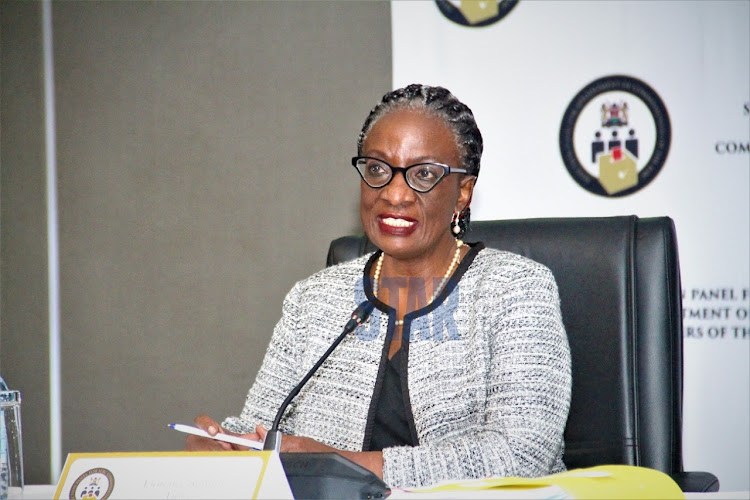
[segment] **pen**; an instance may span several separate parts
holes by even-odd
[[[260,451],[264,448],[262,442],[241,438],[233,435],[220,433],[212,436],[205,431],[199,428],[187,425],[171,423],[173,424],[168,424],[168,427],[181,432],[217,440],[249,447],[254,450]]]

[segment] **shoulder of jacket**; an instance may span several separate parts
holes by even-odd
[[[485,248],[480,251],[475,259],[474,263],[483,274],[494,275],[494,274],[506,276],[510,275],[546,275],[553,276],[548,267],[532,259],[522,255],[507,251],[490,248]]]
[[[325,268],[295,283],[291,291],[293,293],[304,293],[304,291],[321,286],[353,286],[357,280],[362,278],[365,265],[372,254],[371,253],[352,260],[331,266]]]

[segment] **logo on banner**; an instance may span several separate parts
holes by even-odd
[[[645,83],[635,78],[617,75],[598,79],[584,87],[574,98],[566,110],[562,121],[559,140],[562,159],[568,171],[576,182],[591,193],[607,197],[620,197],[635,193],[650,183],[663,167],[668,154],[671,138],[671,128],[666,108],[657,93]]]
[[[113,474],[107,468],[94,468],[84,473],[76,479],[70,490],[69,500],[104,500],[108,498],[113,491],[115,482]]]
[[[481,27],[493,24],[499,21],[509,13],[515,6],[519,0],[436,0],[436,4],[443,15],[452,21],[463,26],[472,27]]]

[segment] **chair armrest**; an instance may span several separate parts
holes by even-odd
[[[703,472],[691,471],[689,472],[683,472],[673,473],[671,476],[683,492],[715,492],[719,491],[719,481],[716,476],[708,472]]]

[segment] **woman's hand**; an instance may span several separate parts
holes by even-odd
[[[342,453],[340,450],[330,447],[311,438],[295,436],[287,434],[284,434],[281,441],[281,452],[335,452]],[[265,441],[266,435],[268,431],[263,425],[257,425],[255,435],[259,436],[259,441]]]
[[[250,448],[243,446],[194,435],[188,435],[184,449],[186,451],[248,451]],[[195,425],[213,436],[220,433],[238,436],[247,439],[258,441],[260,439],[257,433],[237,434],[224,429],[215,421],[206,415],[199,415],[194,421]]]
[[[334,448],[307,437],[302,437],[284,434],[281,440],[281,452],[335,452],[375,473],[381,480],[383,476],[383,461],[382,452],[375,451],[371,452],[359,452],[345,451]],[[255,434],[260,440],[264,441],[267,433],[267,429],[261,425],[257,425]]]

